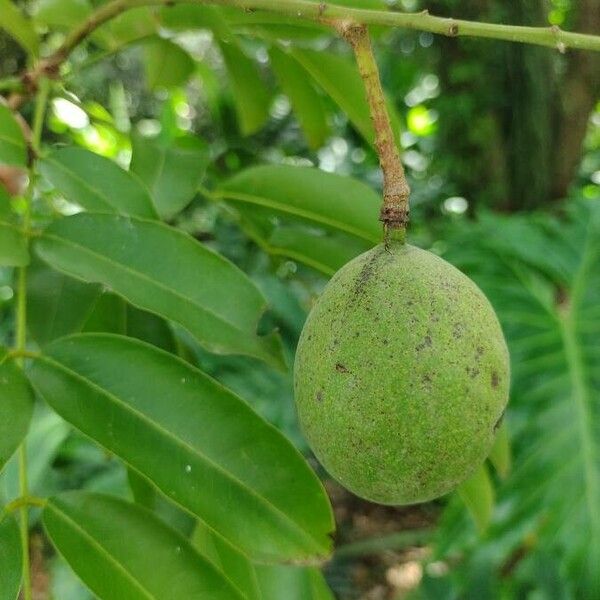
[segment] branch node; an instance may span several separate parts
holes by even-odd
[[[455,23],[451,20],[448,28],[447,35],[450,37],[457,37],[459,34],[459,27],[457,23]]]

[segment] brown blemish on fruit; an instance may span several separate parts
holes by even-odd
[[[322,390],[319,390],[316,395],[316,401],[318,402],[322,402],[323,398],[323,394]]]
[[[421,351],[427,347],[431,347],[432,345],[432,339],[430,335],[426,335],[421,343],[414,347],[417,351]]]
[[[336,371],[340,372],[341,373],[349,373],[349,371],[344,365],[340,363],[336,363],[335,367]]]
[[[496,389],[498,387],[499,383],[499,377],[497,372],[493,370],[491,378],[491,382],[492,388]]]

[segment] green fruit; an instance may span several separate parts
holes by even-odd
[[[332,476],[358,496],[384,504],[409,504],[430,500],[448,492],[471,475],[488,455],[508,399],[509,379],[509,357],[502,331],[490,303],[472,280],[434,254],[393,240],[387,249],[382,244],[356,258],[337,272],[310,313],[300,338],[295,365],[295,394],[300,423],[313,451]]]

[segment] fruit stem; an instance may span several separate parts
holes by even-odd
[[[353,48],[358,69],[364,85],[375,132],[375,147],[378,154],[383,174],[383,202],[380,213],[380,219],[384,226],[384,238],[386,242],[391,239],[404,240],[404,232],[409,219],[409,203],[410,189],[405,176],[389,115],[376,61],[374,56],[367,25],[341,21],[337,26],[339,32]]]

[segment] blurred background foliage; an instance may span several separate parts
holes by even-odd
[[[374,30],[376,51],[412,190],[411,242],[440,254],[476,279],[497,309],[511,350],[513,381],[506,425],[491,460],[459,493],[424,506],[397,508],[378,507],[349,496],[319,470],[333,499],[338,525],[337,552],[324,570],[331,589],[339,599],[430,598],[525,598],[538,599],[600,598],[600,306],[600,61],[594,53],[560,52],[500,42],[441,38],[423,32]],[[152,190],[161,216],[233,260],[260,286],[271,306],[260,327],[280,330],[290,362],[307,312],[330,275],[346,261],[378,241],[376,214],[360,235],[335,227],[336,202],[342,205],[353,194],[372,203],[382,184],[363,92],[347,46],[321,28],[258,13],[188,5],[154,9],[138,8],[102,27],[72,55],[61,83],[56,83],[44,134],[45,145],[76,144],[136,172]],[[41,264],[32,266],[29,295],[32,336],[39,342],[76,329],[123,331],[126,310],[127,332],[180,352],[246,399],[309,455],[296,423],[290,373],[283,374],[247,358],[218,357],[203,351],[189,335],[157,323],[153,331],[136,331],[135,309],[119,306],[119,298],[54,274]],[[37,412],[29,440],[31,490],[39,496],[74,487],[128,495],[131,484],[122,466],[46,409]],[[394,7],[462,18],[537,25],[554,24],[577,31],[600,32],[600,7],[597,0],[521,0],[509,3],[498,0],[401,0]],[[19,3],[45,35],[45,52],[58,46],[65,32],[101,3],[94,0],[33,0]],[[58,557],[50,553],[40,531],[33,547],[38,597],[79,600],[90,597]],[[42,180],[34,218],[43,223],[52,212],[76,213],[76,200]],[[0,79],[7,81],[27,64],[22,38],[0,32]],[[0,333],[4,342],[12,333],[13,273],[0,268]],[[245,171],[260,165],[310,166],[341,177],[321,179],[298,170],[295,185],[279,181],[280,170]],[[307,196],[327,194],[329,217],[291,210]],[[16,496],[16,464],[9,464],[0,485],[3,498]],[[185,520],[165,504],[159,512],[185,530]],[[385,6],[383,0],[346,0],[346,5]],[[73,309],[65,316],[58,307],[67,297]]]

